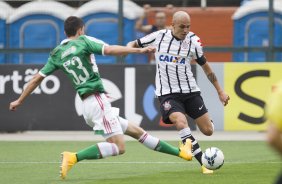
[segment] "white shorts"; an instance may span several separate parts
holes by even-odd
[[[119,118],[118,116],[111,106],[111,105],[108,99],[104,93],[99,93],[91,95],[82,101],[83,105],[83,115],[86,122],[89,126],[93,127],[94,132],[97,134],[101,134],[106,139],[115,135],[118,135],[123,134],[127,127],[128,121],[122,118]],[[122,129],[121,123],[122,121],[123,127]]]

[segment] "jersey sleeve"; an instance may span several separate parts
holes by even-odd
[[[207,62],[207,61],[204,55],[203,46],[201,42],[201,40],[198,36],[194,35],[192,35],[191,40],[192,38],[192,42],[195,46],[195,52],[193,56],[193,57],[198,64],[202,66],[203,65]]]
[[[44,77],[45,77],[51,74],[58,69],[54,63],[53,64],[53,60],[51,56],[47,59],[49,60],[47,62],[45,65],[39,72],[40,75]]]
[[[160,32],[161,31],[157,31],[152,33],[151,33],[141,38],[137,39],[137,42],[138,46],[143,48],[149,46],[151,46],[155,41],[157,37]]]
[[[87,44],[89,52],[92,53],[100,55],[104,55],[104,47],[109,44],[107,44],[101,40],[97,39],[93,37],[88,36],[84,36],[84,39]]]

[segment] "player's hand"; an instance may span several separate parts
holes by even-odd
[[[141,49],[141,53],[151,53],[156,51],[156,48],[154,47],[148,46],[150,47],[146,47]]]
[[[11,102],[10,105],[9,109],[12,111],[15,111],[17,107],[21,105],[21,102],[18,100]]]
[[[230,97],[223,91],[222,91],[218,93],[220,101],[221,101],[224,106],[226,106],[227,105],[229,100],[230,100]]]

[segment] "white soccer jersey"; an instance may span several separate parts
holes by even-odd
[[[155,93],[158,96],[175,93],[188,93],[200,91],[192,72],[190,63],[194,58],[202,66],[206,61],[206,60],[203,54],[203,50],[201,42],[199,37],[194,34],[193,32],[189,32],[184,40],[180,40],[174,37],[171,30],[166,29],[164,30],[157,31],[137,40],[139,46],[142,47],[152,46],[156,47],[155,57],[156,59],[156,74],[155,81],[156,89]]]

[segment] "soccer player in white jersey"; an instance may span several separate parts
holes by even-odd
[[[208,136],[212,135],[214,130],[213,123],[209,116],[203,100],[200,94],[200,90],[192,73],[190,64],[193,59],[202,67],[206,75],[217,91],[220,100],[224,106],[228,103],[229,97],[220,86],[215,75],[207,61],[204,55],[200,38],[190,31],[190,17],[185,11],[178,11],[173,15],[172,30],[166,29],[154,32],[144,37],[128,43],[127,47],[142,48],[152,46],[156,48],[155,56],[156,60],[156,73],[155,82],[156,88],[155,92],[160,102],[160,107],[163,120],[166,123],[174,124],[179,132],[182,142],[184,143],[188,140],[192,141],[194,156],[202,166],[202,172],[205,174],[209,174],[213,172],[205,168],[202,164],[201,160],[202,152],[200,146],[192,135],[187,120],[186,115],[188,115],[194,119],[201,132]]]
[[[71,16],[65,20],[64,27],[68,39],[65,40],[51,52],[46,65],[36,74],[18,99],[10,103],[10,110],[15,111],[41,82],[46,76],[51,74],[56,70],[62,70],[72,82],[73,86],[83,101],[83,115],[86,123],[92,127],[96,134],[101,134],[107,141],[101,142],[79,151],[77,153],[67,152],[62,152],[61,177],[63,180],[66,176],[68,171],[78,162],[87,159],[99,159],[111,156],[116,156],[125,152],[125,148],[123,134],[124,133],[136,139],[150,149],[172,155],[181,157],[186,160],[192,160],[191,145],[191,141],[177,148],[150,135],[141,128],[136,126],[131,122],[120,117],[113,110],[110,103],[105,94],[105,90],[100,77],[97,66],[94,60],[94,54],[111,55],[125,55],[131,53],[144,53],[153,52],[155,48],[145,48],[139,49],[120,46],[110,46],[95,38],[84,35],[84,24],[81,18]]]

